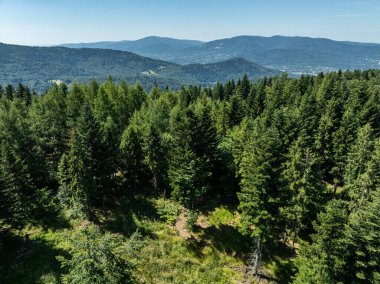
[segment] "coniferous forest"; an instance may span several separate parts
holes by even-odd
[[[293,78],[284,75],[249,82],[248,77],[207,88],[191,86],[175,90],[156,86],[146,91],[139,83],[130,84],[111,80],[86,84],[54,85],[43,94],[37,94],[22,84],[1,86],[0,94],[0,283],[253,283],[263,280],[274,283],[380,283],[380,70],[338,72]]]

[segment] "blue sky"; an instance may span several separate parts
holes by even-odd
[[[88,42],[106,40],[136,39],[151,35],[165,36],[190,39],[209,40],[240,35],[260,35],[264,36],[279,35],[321,37],[343,40],[370,42],[380,42],[380,0],[132,0],[0,0],[0,42],[30,45],[46,45],[73,42]]]

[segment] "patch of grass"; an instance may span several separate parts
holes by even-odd
[[[234,215],[237,214],[230,209],[225,208],[227,207],[221,207],[217,208],[209,214],[208,218],[211,225],[218,227],[221,225],[227,225],[236,224],[237,219],[238,218]]]
[[[140,251],[137,269],[134,273],[137,280],[142,283],[238,283],[244,276],[239,269],[244,266],[244,263],[209,245],[201,246],[196,245],[192,246],[190,245],[192,241],[183,239],[177,235],[176,229],[170,229],[160,230],[157,239],[152,239],[146,240],[144,248]]]
[[[138,197],[128,200],[119,201],[119,206],[97,214],[97,225],[103,230],[123,237],[125,241],[137,230],[142,236],[142,245],[136,252],[136,257],[133,262],[135,268],[132,273],[138,283],[241,283],[246,280],[244,259],[240,255],[244,249],[244,240],[238,230],[238,218],[234,211],[222,207],[214,210],[209,215],[202,215],[206,228],[199,227],[191,239],[183,239],[172,225],[179,211],[177,205],[168,200]],[[40,226],[30,226],[14,233],[4,240],[4,246],[0,253],[0,261],[3,266],[0,277],[0,284],[15,283],[61,283],[63,270],[57,260],[59,256],[70,257],[71,245],[69,241],[71,235],[83,226],[83,221],[77,220],[72,220],[68,222],[63,222],[64,226],[55,225],[50,227]],[[25,233],[29,234],[33,247],[33,253],[29,256],[15,262],[16,251],[22,246]]]
[[[193,237],[189,239],[185,239],[179,236],[175,228],[167,225],[166,221],[160,221],[146,220],[146,225],[155,233],[155,238],[145,238],[145,245],[140,252],[134,275],[139,282],[144,283],[233,283],[240,283],[246,278],[244,260],[236,257],[221,245],[216,245],[210,240],[216,236],[207,235],[203,229],[199,228],[198,233]],[[211,214],[207,216],[202,215],[205,223],[210,223],[210,215],[217,219],[218,214],[225,211],[221,208],[215,215]],[[220,242],[224,242],[226,247],[228,242],[235,242],[231,239],[220,240]],[[222,233],[221,238],[226,237],[237,237],[230,234],[224,235]],[[155,201],[156,206],[162,206],[163,201]],[[222,217],[223,222],[230,222],[230,214],[227,219]],[[226,232],[223,226],[221,231]]]
[[[59,262],[56,260],[56,256],[66,254],[66,252],[56,246],[54,242],[50,241],[47,236],[53,233],[45,231],[40,227],[30,227],[21,231],[16,231],[4,239],[4,243],[6,244],[6,249],[2,250],[1,255],[3,271],[0,276],[0,283],[12,283],[60,283],[59,280],[61,271]],[[24,236],[27,232],[30,236],[30,240],[25,243]]]

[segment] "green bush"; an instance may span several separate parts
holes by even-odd
[[[214,227],[218,227],[222,224],[225,225],[227,225],[233,222],[235,217],[233,213],[233,212],[224,207],[219,207],[221,208],[216,208],[210,215],[210,224],[216,226]]]
[[[156,202],[156,206],[157,212],[160,217],[160,219],[168,223],[169,224],[174,225],[178,217],[180,210],[180,205],[172,201],[164,199],[158,199]]]
[[[196,226],[196,224],[198,217],[198,213],[195,211],[191,210],[187,212],[186,217],[186,222],[185,226],[188,231],[194,231]]]
[[[61,262],[62,267],[68,272],[63,275],[63,283],[79,283],[83,284],[104,283],[133,283],[132,271],[133,267],[130,260],[134,249],[134,237],[129,242],[125,243],[123,239],[119,236],[108,233],[102,233],[99,228],[90,224],[84,226],[81,230],[73,234],[69,241],[71,245],[71,258],[68,259],[61,256],[56,258]]]
[[[273,266],[273,270],[274,276],[277,279],[278,283],[290,283],[295,273],[295,269],[294,261],[290,259],[286,260],[280,260],[276,262]]]

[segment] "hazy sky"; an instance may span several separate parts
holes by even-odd
[[[292,35],[316,37],[325,37],[340,40],[371,42],[380,42],[380,0],[132,0],[0,0],[0,42],[33,45],[44,45],[73,42],[86,42],[108,40],[136,39],[151,35],[165,36],[192,39],[209,40],[240,35]]]

